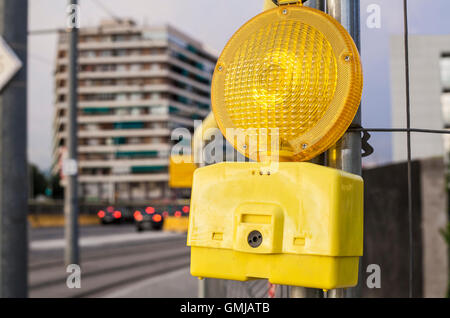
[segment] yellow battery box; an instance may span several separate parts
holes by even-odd
[[[271,283],[325,289],[342,288],[356,286],[358,279],[358,263],[363,250],[363,181],[361,177],[331,168],[303,162],[282,162],[269,165],[262,163],[235,162],[217,164],[197,169],[194,174],[187,244],[191,247],[191,272],[192,276],[244,281],[252,279],[268,279]]]

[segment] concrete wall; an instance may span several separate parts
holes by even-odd
[[[362,262],[363,276],[359,279],[363,280],[362,297],[408,297],[409,279],[409,228],[407,202],[407,163],[401,163],[365,170],[363,176],[365,183],[365,231],[364,254]],[[412,171],[414,247],[414,281],[413,296],[418,297],[445,297],[448,274],[448,249],[443,238],[439,232],[446,225],[448,217],[447,201],[445,183],[445,169],[443,160],[438,158],[412,162]],[[368,289],[365,282],[368,276],[365,271],[369,264],[378,264],[381,268],[381,289]]]
[[[422,235],[423,257],[423,297],[442,297],[446,292],[448,276],[448,249],[440,232],[441,229],[445,228],[448,221],[448,210],[446,184],[446,179],[443,173],[446,169],[442,159],[433,159],[420,161],[421,171],[422,215]]]

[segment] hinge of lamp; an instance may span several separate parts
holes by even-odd
[[[295,4],[302,5],[304,1],[305,2],[307,1],[305,0],[296,0],[298,1],[290,0],[272,0],[274,4],[278,6],[283,5],[288,5]]]

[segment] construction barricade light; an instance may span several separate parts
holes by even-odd
[[[212,81],[212,107],[217,124],[225,138],[240,152],[256,162],[226,162],[195,169],[193,180],[187,244],[191,247],[191,274],[200,277],[236,280],[268,279],[271,283],[324,289],[345,288],[357,285],[359,259],[363,249],[363,181],[360,176],[303,161],[310,160],[333,146],[349,127],[358,109],[362,92],[362,69],[358,51],[350,35],[336,20],[321,11],[304,7],[299,3],[280,6],[265,12],[252,19],[239,29],[227,44],[218,61]]]

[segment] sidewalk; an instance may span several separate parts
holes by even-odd
[[[128,233],[121,234],[101,235],[82,237],[80,239],[80,247],[94,247],[106,245],[122,244],[124,243],[146,241],[150,242],[153,241],[161,241],[174,238],[182,238],[185,234],[169,232],[164,232]],[[65,239],[50,239],[46,240],[31,241],[30,246],[30,250],[40,250],[63,249],[66,243]]]
[[[127,286],[104,296],[106,298],[196,298],[198,293],[198,279],[190,275],[188,267],[182,269],[172,272]]]

